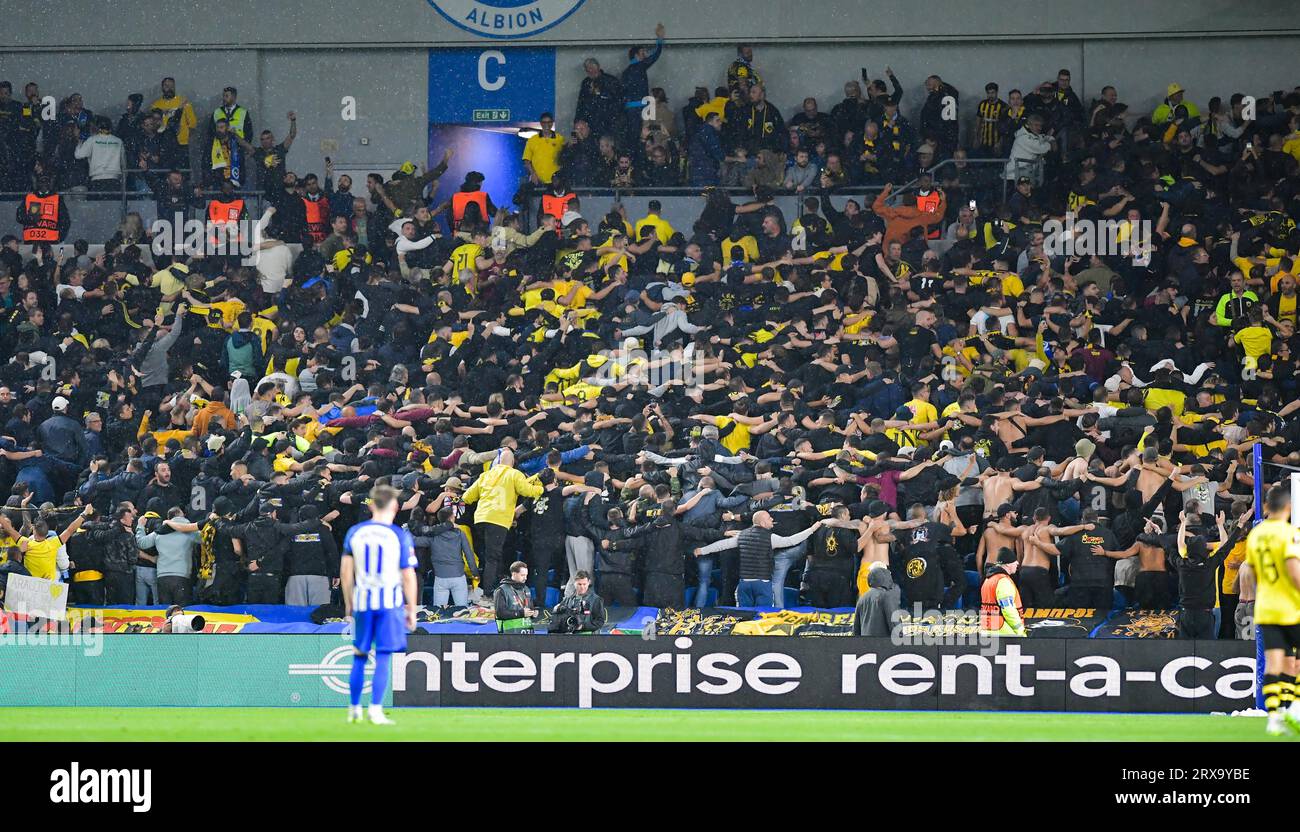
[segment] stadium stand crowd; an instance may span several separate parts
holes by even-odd
[[[402,489],[402,521],[416,539],[431,603],[463,605],[498,586],[515,559],[527,562],[535,605],[589,571],[605,604],[859,607],[861,630],[871,633],[897,604],[984,609],[991,628],[1023,633],[1019,607],[1183,608],[1183,635],[1234,637],[1242,531],[1252,515],[1252,448],[1274,463],[1300,464],[1295,338],[1300,91],[1209,99],[1203,113],[1176,82],[1152,114],[1130,112],[1111,85],[1085,107],[1068,73],[1006,93],[991,82],[976,105],[937,75],[926,79],[924,101],[905,103],[899,78],[850,80],[829,113],[809,97],[791,114],[768,100],[760,57],[743,45],[715,89],[701,85],[679,109],[648,78],[664,51],[662,28],[617,77],[589,59],[570,135],[557,134],[551,113],[525,147],[524,197],[541,198],[536,220],[492,204],[476,171],[443,206],[425,198],[447,166],[371,175],[359,194],[347,178],[294,172],[295,115],[282,139],[260,132],[229,87],[218,112],[198,114],[169,78],[149,107],[137,93],[116,125],[71,95],[43,122],[38,87],[0,84],[3,188],[27,193],[0,251],[0,453],[8,496],[0,568],[68,582],[81,604],[328,603],[338,583],[338,542],[377,481]],[[257,185],[269,203],[252,266],[231,255],[149,256],[150,231],[130,216],[94,258],[81,240],[69,257],[54,251],[76,225],[59,193],[116,189],[127,168],[129,187],[155,193],[162,218],[182,213],[224,222],[248,217],[237,191]],[[691,186],[702,207],[691,229],[676,229],[657,212],[584,217],[577,187]],[[1049,225],[1069,213],[1076,222],[1110,227],[1120,251],[1071,254]],[[773,195],[800,194],[798,216],[784,217]],[[972,117],[964,137],[949,109],[960,102]],[[880,186],[870,204],[836,191]],[[738,204],[717,185],[745,187],[753,196]],[[996,169],[966,162],[1003,157]]]

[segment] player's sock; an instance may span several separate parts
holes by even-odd
[[[377,652],[375,658],[375,668],[372,680],[372,702],[374,707],[382,707],[385,694],[388,686],[392,654],[387,652]]]
[[[1296,677],[1285,674],[1280,674],[1279,678],[1280,690],[1280,698],[1279,709],[1286,710],[1296,698]]]
[[[360,708],[364,681],[364,672],[367,660],[367,656],[359,656],[354,654],[353,662],[349,677],[350,697],[350,705]]]
[[[1262,689],[1266,709],[1271,716],[1278,711],[1281,704],[1282,683],[1280,675],[1266,673],[1263,678],[1264,683]]]

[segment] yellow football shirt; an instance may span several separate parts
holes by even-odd
[[[1296,530],[1288,521],[1281,519],[1268,519],[1256,526],[1248,535],[1246,559],[1253,569],[1256,579],[1255,622],[1261,624],[1287,626],[1300,623],[1300,589],[1291,579],[1286,568],[1286,560],[1300,556],[1300,548],[1296,542]]]
[[[751,436],[747,425],[735,421],[729,416],[715,416],[714,425],[720,429],[725,429],[729,424],[734,426],[728,435],[722,437],[720,443],[733,454],[737,454],[742,450],[749,450],[751,443]]]
[[[464,271],[477,272],[477,259],[483,255],[483,247],[472,243],[466,243],[453,250],[451,257],[454,271],[458,275]]]
[[[1268,353],[1272,345],[1272,335],[1271,330],[1263,326],[1250,326],[1242,329],[1236,333],[1233,340],[1242,345],[1246,355],[1252,358],[1257,358]]]
[[[57,555],[63,544],[57,536],[50,536],[43,540],[36,540],[30,537],[26,538],[27,548],[23,558],[24,565],[33,577],[51,580],[58,580]]]
[[[559,159],[560,153],[565,143],[564,137],[557,133],[548,139],[539,134],[527,140],[523,156],[524,160],[530,162],[534,171],[541,182],[549,184],[559,167]]]

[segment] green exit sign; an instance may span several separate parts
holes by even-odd
[[[511,113],[509,109],[475,109],[473,112],[473,122],[506,122],[510,121]]]

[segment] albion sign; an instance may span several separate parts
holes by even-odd
[[[619,637],[414,635],[407,653],[394,658],[394,706],[497,706],[785,708],[1102,711],[1111,712],[1205,712],[1251,707],[1254,682],[1254,646],[1246,642],[1215,642],[1071,639],[1002,640],[995,654],[972,647],[894,645],[889,639],[845,638],[805,639],[749,639],[734,637],[682,637],[652,641]]]
[[[585,0],[429,0],[434,9],[451,23],[469,32],[487,37],[508,39],[525,38],[551,28],[564,20],[581,6]]]

